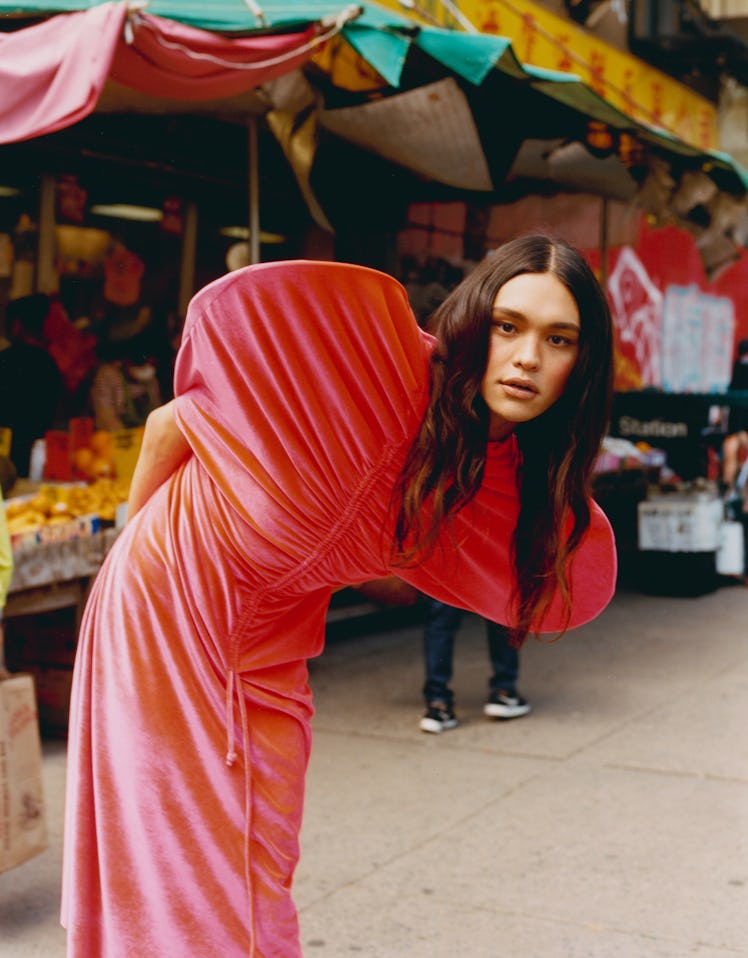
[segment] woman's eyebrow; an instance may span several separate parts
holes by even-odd
[[[558,322],[552,322],[548,324],[550,328],[573,331],[581,332],[581,325],[571,322],[560,321]]]
[[[527,315],[519,310],[512,309],[511,307],[495,306],[492,311],[493,317],[499,317],[503,316],[516,319],[527,321]],[[581,325],[576,323],[561,320],[557,321],[552,320],[546,324],[547,328],[572,331],[577,332],[581,332]]]
[[[526,319],[526,315],[521,311],[513,309],[509,307],[499,306],[494,306],[492,310],[493,315],[509,316],[510,317],[520,319]]]

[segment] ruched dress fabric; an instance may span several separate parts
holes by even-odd
[[[490,444],[485,476],[479,495],[458,516],[429,559],[414,569],[391,568],[392,491],[427,402],[432,339],[416,323],[401,285],[385,274],[359,266],[301,261],[253,266],[227,275],[198,293],[189,310],[175,372],[176,418],[193,454],[125,526],[97,577],[82,620],[71,708],[62,919],[68,931],[68,958],[296,958],[302,954],[291,884],[297,857],[313,711],[305,661],[323,649],[326,610],[333,589],[394,573],[436,598],[503,622],[511,621],[509,548],[517,513],[517,446],[514,439]],[[610,526],[595,506],[592,525],[571,568],[574,626],[590,620],[608,603],[615,585],[615,551]],[[552,632],[562,621],[558,602],[545,625]]]

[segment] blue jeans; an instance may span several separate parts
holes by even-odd
[[[453,700],[453,694],[448,685],[452,677],[454,639],[464,614],[462,610],[432,599],[424,635],[425,670],[426,676],[423,692],[426,702],[443,701],[451,705]],[[519,651],[509,643],[510,630],[485,619],[489,655],[493,672],[489,682],[490,692],[499,689],[514,690],[519,672]]]

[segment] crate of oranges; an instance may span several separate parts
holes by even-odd
[[[71,451],[71,459],[73,478],[86,480],[92,482],[102,478],[115,478],[116,472],[113,438],[110,432],[102,430],[98,430],[91,433],[86,445],[82,445]]]
[[[143,427],[110,431],[94,429],[93,419],[82,417],[70,420],[67,431],[51,431],[46,434],[46,459],[44,474],[45,480],[94,482],[103,479],[131,480],[142,440]]]

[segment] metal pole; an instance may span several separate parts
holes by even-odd
[[[186,202],[184,210],[178,300],[177,306],[180,319],[184,319],[189,302],[195,291],[196,254],[198,221],[197,205],[193,202]]]
[[[36,291],[49,294],[57,291],[59,287],[58,277],[55,268],[55,204],[56,178],[50,174],[43,174],[40,184],[38,241],[36,283]]]
[[[250,116],[248,130],[248,159],[249,169],[248,173],[249,215],[249,242],[250,264],[260,263],[260,228],[259,205],[259,185],[258,128],[258,121],[256,116]]]

